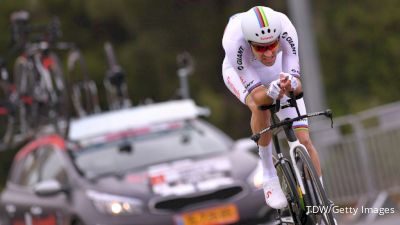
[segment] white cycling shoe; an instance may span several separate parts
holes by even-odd
[[[279,179],[280,178],[277,177],[264,181],[263,186],[266,203],[272,208],[277,209],[281,209],[286,207],[287,205],[287,200],[285,194],[284,194],[280,185]]]

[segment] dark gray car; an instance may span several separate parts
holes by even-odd
[[[88,224],[175,225],[245,224],[261,224],[269,221],[273,211],[265,205],[263,193],[254,183],[254,177],[259,171],[257,155],[238,146],[227,135],[201,119],[193,118],[182,120],[164,121],[160,123],[148,125],[85,139],[85,143],[67,141],[56,135],[49,135],[38,138],[21,149],[15,158],[6,187],[1,196],[1,212],[2,224]]]

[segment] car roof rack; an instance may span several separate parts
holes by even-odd
[[[210,113],[209,109],[197,106],[192,99],[187,99],[183,100],[176,100],[159,103],[155,103],[150,105],[137,106],[131,108],[92,115],[85,117],[71,120],[68,136],[69,141],[84,141],[85,139],[89,139],[116,132],[155,125],[170,122],[192,119],[202,116],[208,116]]]

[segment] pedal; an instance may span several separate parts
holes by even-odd
[[[282,220],[277,220],[273,222],[272,221],[271,225],[292,225],[294,224],[293,220],[284,221]]]
[[[294,221],[292,217],[291,216],[289,217],[281,217],[281,221],[284,223],[294,223]]]

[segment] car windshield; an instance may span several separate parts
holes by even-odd
[[[175,129],[170,129],[154,132],[144,135],[128,137],[110,142],[84,148],[74,152],[74,161],[78,168],[85,174],[90,177],[95,177],[103,174],[122,173],[126,171],[134,170],[146,166],[181,159],[202,157],[211,154],[216,154],[226,152],[232,143],[231,139],[226,136],[221,132],[208,124],[198,121],[193,121]]]

